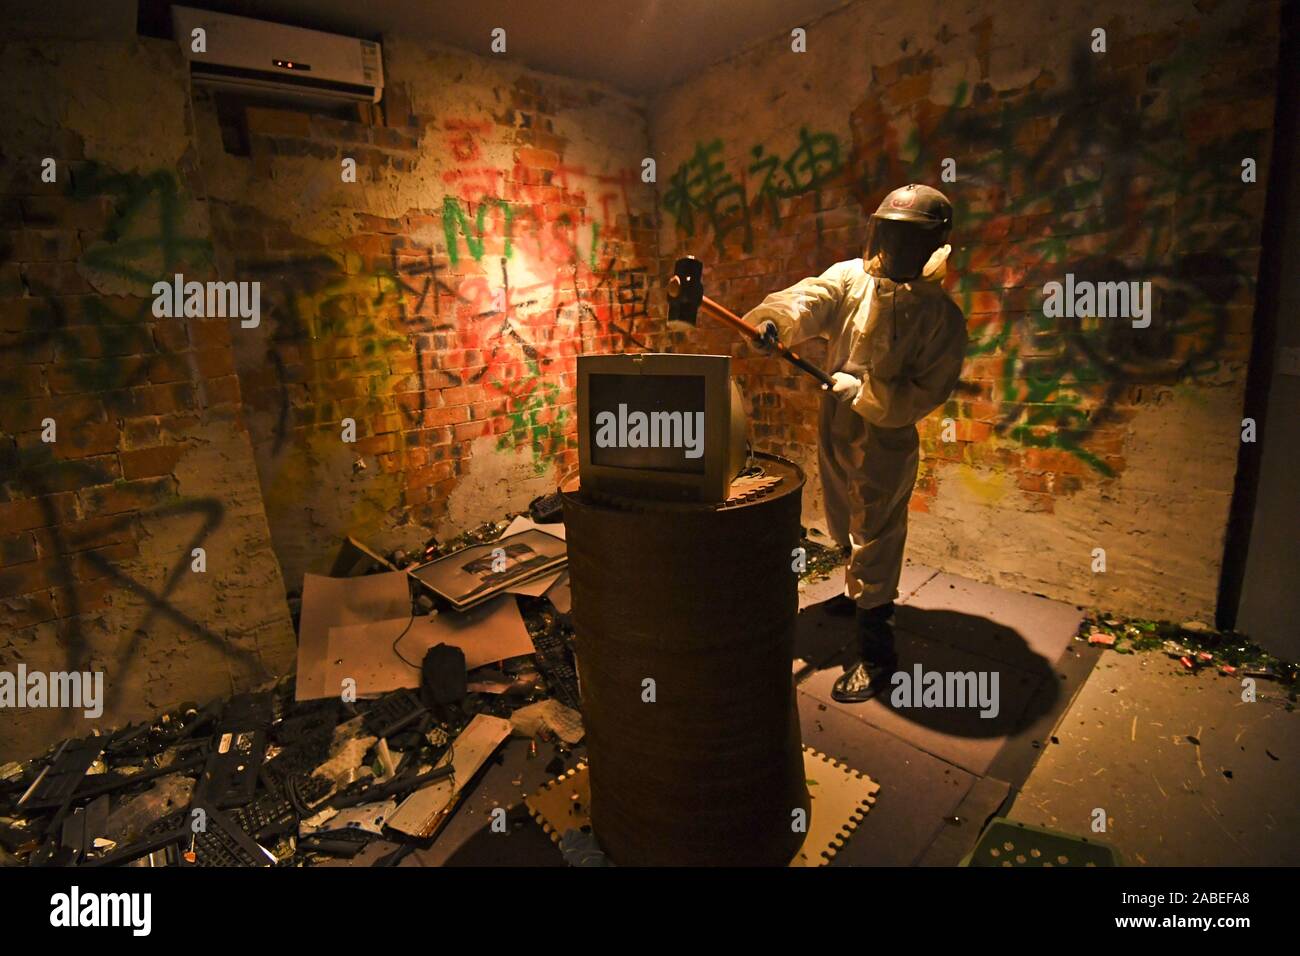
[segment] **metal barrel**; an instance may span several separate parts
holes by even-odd
[[[590,771],[592,827],[603,849],[617,865],[787,865],[803,841],[796,810],[808,821],[809,807],[791,668],[798,599],[793,550],[799,547],[802,470],[786,460],[762,455],[765,472],[783,479],[770,493],[739,505],[686,507],[643,501],[621,505],[566,491],[564,509],[579,674]]]

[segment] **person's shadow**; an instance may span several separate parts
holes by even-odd
[[[1054,708],[1062,690],[1051,662],[1033,651],[1017,631],[982,617],[951,610],[929,610],[900,604],[895,610],[894,627],[899,664],[888,688],[875,701],[910,721],[942,733],[971,738],[1011,736]],[[854,659],[855,627],[854,616],[831,614],[824,605],[813,605],[800,612],[796,625],[795,658],[807,662],[806,673],[832,670],[832,680]],[[966,706],[954,706],[955,697],[945,693],[939,706],[926,705],[926,675],[938,672],[947,691],[961,690],[967,697]],[[986,701],[993,692],[993,674],[997,674],[995,716],[982,717],[978,700],[981,678]],[[916,665],[921,667],[921,682],[918,687]]]

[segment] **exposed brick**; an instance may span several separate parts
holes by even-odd
[[[200,375],[206,378],[217,378],[234,374],[233,356],[228,348],[220,349],[202,349],[193,353],[193,358]]]
[[[115,423],[84,422],[66,425],[58,432],[58,441],[52,444],[51,448],[55,455],[66,460],[71,460],[105,455],[116,451],[122,434]]]
[[[0,537],[0,568],[36,560],[37,556],[36,541],[35,537],[29,533],[11,535]]]
[[[16,630],[53,620],[57,617],[57,611],[50,591],[42,590],[34,593],[11,597],[0,597],[0,624],[11,630]]]
[[[140,361],[147,366],[146,376],[151,384],[167,384],[187,381],[192,377],[188,358],[184,355],[173,353],[155,355]]]
[[[229,321],[225,319],[190,319],[188,323],[189,335],[195,349],[201,350],[205,349],[226,348],[231,345],[231,334]]]
[[[59,617],[64,618],[89,614],[104,610],[113,605],[113,594],[118,586],[115,581],[105,580],[79,581],[74,588],[53,588],[50,592]]]
[[[88,486],[114,480],[120,477],[120,467],[114,454],[66,461],[60,460],[28,466],[21,471],[28,487],[39,488],[48,493],[75,491]]]
[[[43,554],[55,551],[60,554],[65,554],[133,541],[134,535],[131,521],[127,517],[97,516],[61,524],[51,533],[43,533],[37,537]]]
[[[248,106],[245,110],[247,126],[250,133],[272,136],[298,137],[307,138],[311,133],[311,119],[308,113],[287,110]]]
[[[11,232],[4,241],[8,258],[29,262],[58,261],[75,261],[79,254],[80,248],[77,231],[71,229],[28,229]]]
[[[469,421],[469,410],[464,405],[455,407],[426,409],[423,418],[423,425],[428,426],[453,425],[464,422]]]
[[[112,576],[114,568],[120,563],[137,558],[140,552],[138,544],[134,541],[127,541],[115,545],[78,552],[69,558],[74,578],[80,582],[98,581]]]
[[[146,510],[174,496],[176,492],[176,480],[170,477],[159,477],[120,482],[112,485],[94,487],[82,490],[79,495],[84,513],[89,516],[112,515],[130,511]]]
[[[126,416],[143,415],[165,415],[169,413],[188,410],[196,407],[196,401],[193,387],[188,382],[163,385],[152,385],[132,389],[126,392],[117,392],[105,396],[117,412]]]
[[[26,224],[39,228],[56,228],[92,230],[98,233],[107,225],[113,214],[112,202],[104,196],[77,200],[64,196],[32,196],[23,198],[21,202],[23,219]]]
[[[17,402],[0,402],[0,429],[13,433],[41,429],[46,418],[53,418],[57,428],[70,426],[79,423],[103,419],[103,404],[96,395],[80,396],[56,396]]]
[[[233,374],[228,376],[209,379],[202,383],[202,387],[209,405],[232,404],[239,404],[241,397],[241,385],[239,377]]]
[[[187,349],[190,344],[189,336],[187,332],[187,320],[177,319],[158,319],[153,324],[153,338],[157,349],[166,352],[178,352]],[[215,320],[188,320],[189,327],[193,329],[199,324],[205,324]]]
[[[121,452],[120,456],[123,477],[128,480],[154,477],[171,474],[183,451],[180,446],[171,445],[151,448],[144,448]]]
[[[18,564],[0,569],[0,598],[4,598],[29,594],[49,587],[52,581],[57,580],[61,570],[61,563],[54,559],[39,559]]]

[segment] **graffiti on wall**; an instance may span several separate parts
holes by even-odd
[[[575,355],[620,344],[645,347],[633,327],[649,314],[650,271],[631,255],[629,188],[632,173],[592,174],[577,166],[503,169],[485,161],[481,143],[490,126],[444,119],[448,147],[458,164],[442,175],[448,191],[432,211],[413,210],[404,222],[391,222],[382,235],[363,235],[310,253],[237,260],[238,272],[264,281],[272,330],[267,352],[280,384],[272,453],[280,455],[295,427],[338,420],[341,408],[378,416],[394,410],[403,418],[394,455],[402,461],[456,455],[445,448],[430,453],[412,433],[428,427],[455,429],[455,444],[493,434],[499,449],[528,448],[538,475],[572,445],[570,410]],[[308,371],[300,384],[286,368],[280,352],[296,349]],[[365,394],[335,395],[342,382],[367,382]],[[454,413],[453,407],[467,407],[469,418]]]
[[[782,228],[780,199],[811,194],[821,211],[820,194],[829,186],[843,186],[853,196],[860,224],[887,190],[914,180],[942,186],[955,204],[951,289],[969,317],[969,358],[1000,357],[990,395],[976,382],[964,380],[945,414],[962,415],[963,398],[982,396],[1001,407],[993,431],[1016,446],[1064,451],[1100,477],[1116,474],[1116,462],[1089,446],[1098,429],[1118,419],[1118,407],[1135,385],[1173,385],[1201,380],[1217,372],[1230,312],[1250,283],[1235,252],[1255,244],[1260,216],[1251,191],[1239,188],[1240,157],[1260,154],[1264,135],[1254,130],[1220,133],[1198,127],[1199,92],[1187,81],[1215,52],[1208,42],[1187,44],[1160,68],[1167,99],[1158,108],[1144,102],[1129,81],[1102,71],[1087,53],[1076,57],[1067,82],[996,95],[985,85],[960,85],[946,105],[924,100],[906,112],[889,108],[876,88],[850,115],[851,142],[831,131],[803,131],[787,158],[767,156],[772,179],[755,180],[757,161],[767,155],[761,144],[748,150],[754,161],[728,168],[721,140],[700,144],[674,174],[663,205],[684,236],[710,230],[717,248],[737,236],[746,251],[754,250],[753,224],[763,215]],[[1158,295],[1154,321],[1146,330],[1091,317],[1045,318],[1040,307],[1042,285],[1067,273],[1096,281],[1150,280]],[[956,159],[957,183],[944,187],[939,173],[948,158]]]
[[[804,195],[820,196],[820,191],[838,177],[845,167],[839,138],[831,132],[812,132],[802,126],[795,146],[785,155],[770,153],[762,143],[752,146],[745,169],[734,176],[723,161],[724,145],[720,139],[697,144],[691,156],[673,171],[663,197],[663,206],[686,235],[695,235],[698,229],[708,227],[720,256],[729,237],[737,235],[745,252],[753,251],[755,218],[765,216],[778,227],[781,220],[781,200]]]
[[[56,418],[59,440],[76,445],[99,428],[119,428],[115,420],[150,414],[140,395],[156,387],[159,365],[172,355],[151,337],[151,301],[128,293],[175,271],[208,268],[211,251],[209,241],[194,234],[187,217],[191,204],[171,171],[117,173],[89,163],[79,170],[66,195],[78,206],[106,201],[112,206],[98,239],[84,249],[77,263],[80,271],[124,293],[113,297],[37,295],[25,327],[0,345],[11,365],[52,363],[46,380],[54,394],[46,398],[22,392],[18,377],[0,376],[0,402],[32,412],[13,426],[26,429],[48,413]],[[189,568],[192,548],[203,547],[224,519],[224,504],[212,496],[181,496],[172,481],[163,480],[140,490],[130,511],[78,519],[55,501],[66,492],[80,490],[92,507],[100,489],[116,490],[122,485],[113,455],[66,457],[49,444],[20,442],[0,449],[0,468],[11,496],[38,500],[45,517],[42,587],[55,590],[69,670],[82,670],[90,664],[93,619],[102,608],[106,587],[133,593],[145,605],[142,617],[123,628],[125,642],[114,651],[119,675],[128,673],[142,649],[140,641],[159,620],[166,620],[241,665],[257,666],[256,652],[232,647],[225,637],[197,619],[177,601],[176,590]],[[192,527],[198,523],[161,583],[144,580],[133,565],[140,522],[159,530]],[[119,704],[128,682],[115,679],[106,702]],[[5,584],[5,593],[31,593],[16,580]],[[184,362],[168,365],[184,385]],[[28,219],[27,226],[47,225]]]

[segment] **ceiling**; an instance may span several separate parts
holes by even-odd
[[[604,82],[633,95],[653,94],[679,82],[757,42],[777,36],[846,4],[847,0],[454,0],[190,0],[188,5],[374,39],[384,35],[434,39],[479,54],[489,55],[491,31],[499,26],[507,30],[507,59],[552,73]],[[100,0],[88,6],[84,0],[45,0],[38,4],[25,4],[22,15],[8,17],[0,35],[31,37],[86,36],[133,33],[137,4],[145,32],[157,29],[171,3],[160,0]]]

